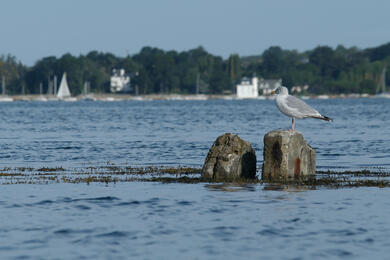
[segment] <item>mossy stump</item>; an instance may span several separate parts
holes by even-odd
[[[274,130],[267,133],[264,137],[264,160],[262,170],[262,180],[275,180],[291,178],[314,177],[316,170],[316,153],[314,149],[306,143],[301,133],[296,131],[278,130]]]
[[[241,179],[248,179],[255,178],[256,174],[256,154],[250,143],[243,140],[237,135],[229,133],[226,133],[218,137],[210,149],[206,158],[202,171],[202,178],[205,179],[220,181],[229,181]]]

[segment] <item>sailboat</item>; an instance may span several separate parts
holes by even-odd
[[[74,97],[72,97],[67,83],[66,76],[66,72],[64,72],[61,81],[60,86],[57,93],[57,97],[59,100],[68,101],[76,101],[78,100]]]
[[[96,99],[92,93],[90,93],[90,82],[86,81],[85,83],[84,81],[84,87],[83,94],[80,100],[83,101],[95,101]]]
[[[0,97],[0,102],[12,102],[13,100],[13,98],[12,98],[7,95],[6,96],[6,91],[5,78],[6,77],[2,76],[2,95]]]
[[[382,72],[379,83],[377,87],[377,94],[376,96],[380,98],[390,98],[390,93],[388,92],[386,92],[386,67],[384,67],[382,71]]]
[[[42,91],[43,93],[43,88],[42,81],[39,85],[40,92],[39,96],[34,100],[39,101],[48,101],[48,100],[44,95],[43,97]]]

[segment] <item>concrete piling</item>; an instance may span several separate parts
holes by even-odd
[[[278,130],[274,130],[267,133],[264,137],[264,160],[262,170],[262,180],[273,180],[290,178],[315,177],[316,165],[316,153],[314,149],[306,143],[301,133],[296,131]]]
[[[230,181],[244,178],[246,179],[251,178],[255,178],[256,174],[256,154],[250,143],[243,140],[237,135],[229,133],[227,133],[218,137],[210,149],[206,158],[202,171],[202,177],[205,179],[211,179],[221,181]]]

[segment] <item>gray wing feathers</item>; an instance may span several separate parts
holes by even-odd
[[[293,109],[302,114],[302,116],[308,117],[313,116],[318,116],[320,115],[319,112],[314,109],[301,100],[293,96],[288,95],[286,102],[287,106]]]

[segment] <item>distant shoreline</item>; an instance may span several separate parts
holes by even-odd
[[[213,100],[217,99],[226,100],[244,100],[234,95],[207,95],[201,94],[197,95],[193,94],[189,95],[179,94],[159,94],[141,95],[137,96],[125,94],[99,94],[79,95],[68,100],[60,100],[54,96],[46,95],[32,94],[34,95],[18,95],[0,96],[0,102],[3,101],[81,101],[85,100],[92,101],[141,101],[164,100]],[[338,95],[321,95],[299,96],[300,98],[305,99],[326,99],[349,98],[377,98],[377,95],[359,94],[342,94]],[[274,99],[274,96],[260,96],[256,98],[251,98],[251,100],[270,100]]]

